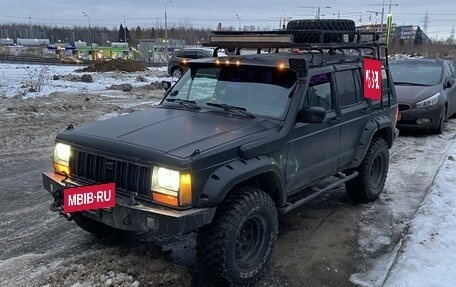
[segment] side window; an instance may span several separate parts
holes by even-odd
[[[211,56],[206,53],[201,51],[197,51],[197,57],[198,59],[200,58],[204,58],[209,57]]]
[[[318,106],[325,108],[326,110],[330,110],[333,108],[333,104],[331,90],[331,73],[325,73],[323,74],[315,75],[310,78],[309,85],[305,99],[303,107]]]
[[[450,68],[450,64],[449,66],[448,62],[444,62],[444,74],[445,72],[444,76],[446,80],[447,79],[453,78],[453,74]]]
[[[196,59],[196,51],[182,51],[182,53],[180,53],[176,56],[182,58]]]
[[[364,100],[363,93],[362,78],[360,69],[355,69],[357,70],[353,70],[354,74],[355,84],[355,89],[357,101],[360,102]]]
[[[448,62],[449,66],[452,76],[452,78],[456,78],[456,67],[453,62],[449,62],[449,64]]]
[[[345,71],[335,72],[337,91],[341,106],[345,106],[354,104],[358,102],[353,72],[352,70],[347,70]]]

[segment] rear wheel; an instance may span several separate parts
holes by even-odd
[[[385,183],[389,166],[389,153],[388,146],[385,140],[378,137],[373,139],[361,164],[357,170],[359,174],[357,177],[347,182],[346,185],[347,194],[356,202],[368,202],[376,200],[383,190]]]
[[[254,188],[242,188],[230,194],[228,198],[222,203],[211,224],[199,230],[197,241],[197,255],[202,266],[209,276],[221,285],[227,284],[236,286],[250,285],[257,282],[270,260],[274,244],[277,238],[278,222],[276,207],[270,196],[261,190]]]

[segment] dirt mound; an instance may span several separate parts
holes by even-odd
[[[130,60],[116,59],[105,61],[98,61],[94,62],[87,67],[77,70],[79,72],[104,72],[119,71],[129,72],[146,71],[146,66],[142,63]]]

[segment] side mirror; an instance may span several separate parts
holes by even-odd
[[[297,117],[297,122],[304,123],[323,123],[326,117],[326,111],[324,108],[317,106],[313,106],[311,107],[305,108],[299,111]]]
[[[161,83],[163,87],[166,91],[170,89],[172,85],[170,81],[162,81]]]

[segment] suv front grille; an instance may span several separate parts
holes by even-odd
[[[102,183],[115,182],[117,190],[126,193],[130,193],[137,192],[139,196],[150,199],[151,175],[151,168],[147,166],[143,166],[137,164],[110,158],[77,150],[73,150],[73,155],[70,159],[70,171],[72,177],[79,178],[96,183]]]

